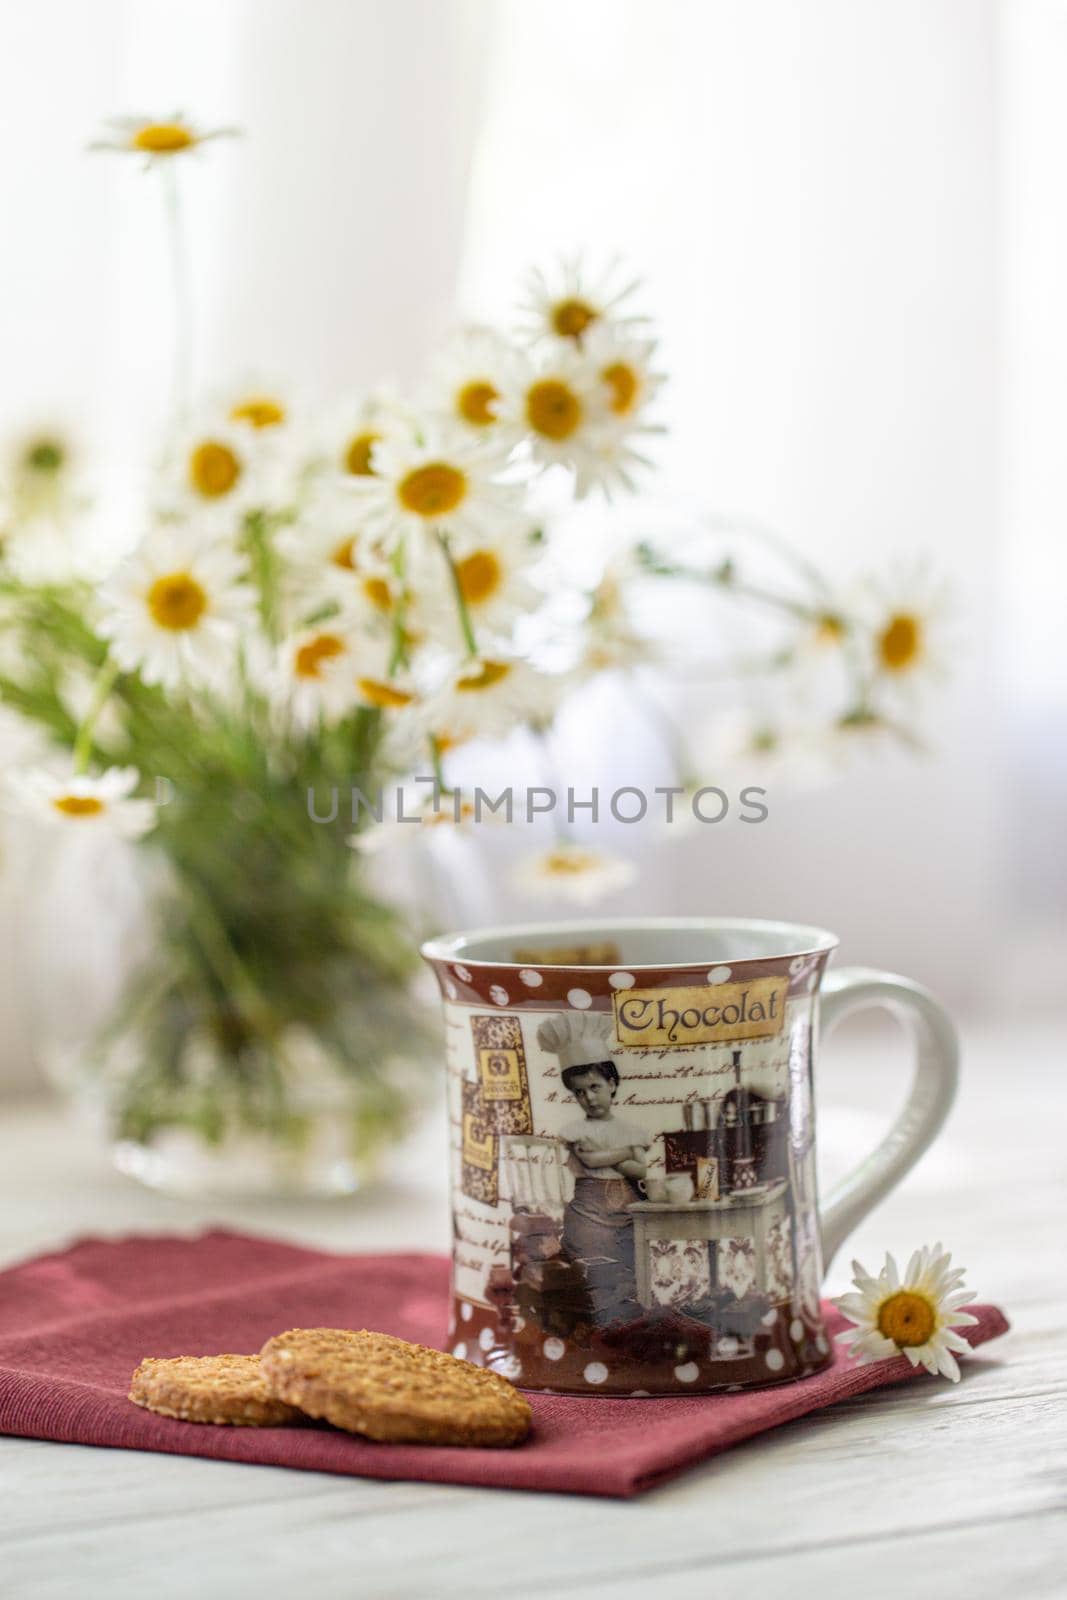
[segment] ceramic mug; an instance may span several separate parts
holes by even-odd
[[[823,1269],[855,1224],[904,1176],[939,1130],[955,1093],[958,1051],[954,1025],[930,994],[907,979],[865,969],[825,970],[838,941],[818,928],[743,919],[648,919],[505,927],[438,938],[422,947],[441,988],[445,1011],[453,1196],[452,1348],[457,1355],[496,1370],[525,1388],[616,1395],[708,1392],[804,1377],[827,1365],[832,1355],[819,1304]],[[820,1207],[815,1182],[812,1070],[814,1037],[846,1014],[867,1007],[886,1007],[904,1023],[915,1043],[916,1070],[908,1101],[886,1137]]]

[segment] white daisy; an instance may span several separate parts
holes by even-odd
[[[82,449],[74,432],[62,423],[41,422],[22,429],[5,441],[0,452],[0,517],[9,528],[30,520],[61,522],[85,509],[88,502],[82,480]]]
[[[514,871],[513,880],[517,887],[535,896],[556,898],[577,904],[589,904],[629,885],[636,878],[637,870],[632,863],[576,843],[560,841],[548,849],[524,859]]]
[[[161,119],[148,116],[124,116],[107,120],[105,134],[91,144],[89,149],[112,151],[144,156],[149,164],[194,151],[207,141],[234,136],[239,132],[234,128],[203,129],[180,113],[173,113]]]
[[[246,582],[245,562],[231,545],[181,526],[164,525],[152,531],[101,587],[99,633],[110,641],[112,656],[124,671],[138,671],[145,682],[173,687],[184,681],[222,682],[234,660],[241,631],[254,629],[256,595]]]
[[[560,675],[547,675],[524,662],[502,654],[466,660],[453,670],[442,687],[426,701],[422,716],[426,731],[442,754],[474,739],[498,740],[522,725],[541,729],[551,723],[567,680]]]
[[[446,348],[436,364],[427,387],[427,408],[453,424],[480,433],[493,429],[504,392],[519,383],[525,366],[525,357],[492,328],[474,326],[461,331]]]
[[[429,551],[412,572],[412,619],[417,632],[426,631],[457,649],[463,646],[456,591],[460,593],[468,615],[478,636],[507,633],[518,616],[529,613],[545,598],[530,582],[527,575],[539,552],[531,547],[528,536],[512,534],[485,542],[454,561],[454,574],[440,549]]]
[[[346,841],[351,848],[366,856],[378,855],[395,844],[409,844],[424,836],[422,830],[439,830],[443,833],[468,831],[477,824],[504,825],[504,816],[465,798],[460,790],[442,790],[436,795],[421,785],[417,790],[405,788],[401,791],[397,811],[405,820],[384,819],[350,835]]]
[[[581,498],[597,484],[618,476],[610,458],[618,453],[614,435],[608,426],[608,389],[582,350],[561,342],[544,351],[536,366],[528,370],[518,384],[507,388],[498,411],[506,434],[513,442],[525,440],[538,466],[562,465],[574,473],[576,495]]]
[[[482,439],[451,430],[426,430],[418,441],[396,437],[384,438],[373,449],[373,476],[351,478],[350,490],[369,534],[386,548],[395,548],[407,534],[435,534],[447,539],[454,556],[461,558],[520,523],[523,489],[504,478],[508,451],[493,439]]]
[[[717,712],[689,724],[686,741],[689,768],[693,773],[706,774],[708,783],[732,782],[771,789],[778,785],[804,790],[821,787],[832,778],[840,754],[830,731],[823,723],[797,712],[785,714],[780,706],[773,713],[753,707],[740,706]]]
[[[170,443],[159,480],[159,504],[168,513],[207,515],[217,521],[230,520],[267,501],[269,494],[265,469],[270,465],[271,451],[260,432],[231,421],[220,408],[211,405]]]
[[[341,720],[358,702],[353,673],[358,646],[355,638],[338,618],[296,632],[284,641],[278,652],[278,688],[295,724],[305,731],[321,722],[328,724]]]
[[[255,434],[277,436],[293,427],[298,420],[297,408],[283,385],[251,380],[245,383],[233,386],[220,402],[220,409],[228,422],[239,428],[251,430]]]
[[[314,453],[316,463],[327,471],[358,479],[373,476],[373,453],[382,440],[398,435],[409,439],[416,432],[416,420],[408,408],[391,391],[381,390],[362,398],[347,398],[337,405],[321,426]]]
[[[418,704],[418,692],[409,667],[396,659],[396,642],[392,635],[372,635],[364,632],[354,636],[351,642],[351,652],[335,668],[344,675],[352,689],[358,704],[390,713],[402,712]]]
[[[155,824],[155,808],[150,800],[131,798],[141,779],[137,769],[112,767],[96,778],[89,775],[61,775],[39,768],[11,774],[6,782],[6,808],[49,825],[73,825],[107,830],[126,838],[139,838]]]
[[[399,585],[386,553],[360,526],[359,510],[348,495],[333,492],[332,479],[329,488],[324,481],[292,523],[277,531],[274,548],[284,565],[285,583],[294,612],[307,618],[325,602],[339,604],[349,611],[364,610],[369,617],[388,621],[395,607]]]
[[[853,1261],[853,1280],[858,1292],[838,1297],[834,1303],[854,1326],[836,1336],[862,1364],[903,1353],[913,1366],[921,1365],[932,1374],[941,1373],[955,1383],[960,1378],[959,1367],[953,1353],[969,1353],[970,1346],[954,1329],[978,1322],[974,1316],[959,1309],[975,1299],[975,1293],[962,1289],[964,1269],[950,1269],[951,1256],[939,1244],[914,1251],[902,1279],[893,1258],[888,1252],[882,1272],[875,1279],[857,1262]]]
[[[604,387],[609,423],[614,427],[629,429],[653,401],[666,380],[665,375],[653,369],[655,341],[625,335],[605,325],[595,325],[583,343],[582,350]]]
[[[632,558],[628,554],[609,562],[592,593],[581,636],[582,650],[577,669],[584,675],[594,675],[606,671],[630,668],[655,659],[657,652],[652,642],[638,627],[632,612],[631,597],[640,574]]]
[[[869,581],[856,605],[861,617],[860,636],[865,639],[874,687],[909,700],[917,689],[948,674],[954,647],[947,635],[952,609],[949,590],[921,566],[898,574],[883,582]]]
[[[613,261],[601,272],[588,271],[577,257],[562,259],[547,271],[533,269],[529,275],[526,300],[523,306],[523,331],[531,338],[562,340],[578,344],[597,326],[631,329],[648,320],[644,317],[625,310],[625,303],[639,286],[639,280],[628,279],[617,260]]]

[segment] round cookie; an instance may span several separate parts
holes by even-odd
[[[505,1378],[439,1351],[376,1332],[329,1329],[294,1329],[268,1340],[259,1355],[270,1392],[310,1415],[378,1441],[461,1446],[509,1446],[526,1437],[532,1419],[528,1402]]]
[[[129,1400],[159,1414],[189,1422],[267,1427],[291,1422],[299,1415],[295,1409],[270,1393],[256,1355],[225,1355],[143,1360],[132,1376]]]

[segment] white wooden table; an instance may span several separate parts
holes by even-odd
[[[633,1503],[367,1480],[0,1438],[0,1595],[15,1600],[305,1596],[307,1600],[452,1600],[457,1597],[647,1600],[649,1595],[822,1597],[850,1586],[867,1600],[1000,1600],[1005,1593],[1061,1599],[1067,1592],[1067,1322],[1064,1171],[1067,1166],[1067,1082],[1063,1030],[970,1029],[962,1099],[941,1142],[846,1248],[874,1267],[885,1247],[905,1256],[913,1246],[940,1236],[969,1268],[973,1287],[1008,1310],[1014,1330],[968,1362],[958,1387],[934,1380],[859,1398],[736,1449]],[[0,1106],[0,1258],[4,1264],[82,1233],[183,1229],[218,1221],[339,1249],[442,1248],[448,1243],[439,1129],[427,1128],[386,1187],[362,1201],[305,1207],[197,1204],[151,1195],[116,1177],[51,1108]],[[841,1032],[820,1063],[820,1161],[828,1179],[848,1165],[848,1152],[874,1140],[901,1087],[900,1046],[889,1039]],[[831,1272],[830,1291],[845,1287],[846,1261]]]

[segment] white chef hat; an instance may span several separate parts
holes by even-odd
[[[538,1028],[537,1041],[542,1048],[558,1056],[561,1069],[603,1061],[611,1058],[613,1049],[617,1049],[610,1016],[565,1013],[547,1018]]]

